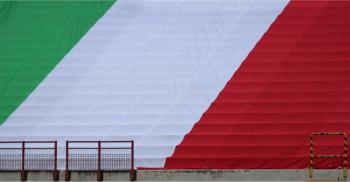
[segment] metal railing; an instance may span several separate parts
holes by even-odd
[[[58,180],[59,176],[57,168],[57,141],[0,141],[0,171],[21,171],[21,180],[24,181],[27,179],[27,172],[34,171],[53,171],[53,180],[56,181]]]
[[[103,181],[103,171],[130,171],[130,180],[133,181],[136,179],[134,167],[134,141],[66,141],[66,163],[65,180],[70,181],[71,171],[97,171],[97,181]]]
[[[310,137],[309,142],[310,140],[310,163],[308,173],[308,181],[313,181],[313,175],[315,164],[315,159],[324,158],[340,159],[343,158],[343,168],[342,166],[343,172],[343,179],[340,180],[345,181],[347,181],[348,167],[348,137],[346,133],[344,132],[336,132],[332,133],[322,132],[311,133]],[[318,155],[314,154],[314,138],[317,136],[342,136],[343,138],[343,155]]]

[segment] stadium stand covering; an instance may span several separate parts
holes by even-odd
[[[0,140],[58,140],[59,169],[64,167],[65,140],[135,140],[135,167],[175,169],[303,169],[308,166],[309,154],[309,137],[312,132],[347,132],[349,123],[350,43],[349,35],[350,29],[349,15],[350,2],[344,1],[224,0],[213,1],[209,0],[120,0],[115,1],[37,2],[0,2],[0,41],[0,81]],[[338,152],[337,140],[328,140],[319,148],[319,152]],[[341,160],[319,162],[320,167],[329,168],[340,165]]]

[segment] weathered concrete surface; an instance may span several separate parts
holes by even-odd
[[[137,180],[140,181],[303,181],[307,180],[307,170],[137,170]],[[315,179],[339,179],[342,174],[342,170],[316,170],[314,175]],[[71,177],[71,181],[96,181],[96,172],[72,172]],[[116,173],[108,172],[104,172],[104,181],[128,181],[130,176],[128,172],[120,172]],[[46,172],[28,172],[28,181],[52,181],[52,173]],[[20,172],[0,172],[0,181],[20,181]],[[60,171],[60,181],[64,181],[64,172]]]
[[[307,170],[198,170],[194,171],[180,170],[169,170],[167,171],[138,171],[138,180],[143,181],[207,181],[303,181],[307,180]],[[314,179],[338,179],[342,177],[342,171],[338,170],[315,170],[314,175]]]
[[[20,173],[16,172],[0,172],[0,180],[3,181],[19,181],[21,180],[20,175]]]

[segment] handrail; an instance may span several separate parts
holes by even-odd
[[[57,168],[57,141],[0,141],[0,151],[4,151],[3,150],[7,151],[11,150],[18,151],[20,156],[20,164],[17,168],[21,173],[21,180],[24,181],[27,179],[27,172],[30,171],[38,171],[38,169],[32,168],[26,166],[27,162],[26,157],[27,159],[27,155],[41,155],[39,154],[28,154],[27,151],[30,150],[35,150],[52,151],[53,158],[52,161],[53,166],[50,166],[52,167],[53,175],[53,180],[57,181],[59,177],[58,171]],[[31,147],[26,144],[37,144],[39,143],[41,144],[52,145],[52,147]],[[20,144],[20,147],[3,147],[1,146],[5,144]],[[1,156],[4,155],[17,155],[15,154],[1,154],[0,152],[0,163],[1,161]],[[13,169],[9,168],[2,170],[17,170],[15,165]],[[15,156],[12,162],[16,163],[17,159]],[[47,169],[39,169],[42,170],[50,170],[49,166],[45,166],[47,167]],[[48,164],[44,163],[46,164],[39,167],[46,167],[44,166]]]
[[[342,169],[343,169],[343,179],[341,180],[345,181],[347,180],[348,168],[348,138],[347,133],[343,132],[314,132],[313,134],[312,132],[309,139],[310,143],[310,164],[308,172],[308,178],[309,181],[313,181],[313,180],[314,160],[317,158],[343,158],[343,163],[344,165]],[[314,154],[314,137],[316,136],[343,136],[344,141],[343,146],[344,144],[344,151],[343,155],[318,155]]]
[[[66,163],[65,180],[68,181],[70,180],[70,174],[72,170],[78,170],[76,169],[72,169],[70,168],[71,160],[72,151],[73,150],[92,150],[96,152],[97,152],[97,154],[93,154],[91,155],[96,155],[96,158],[89,158],[86,160],[95,160],[96,164],[94,164],[96,168],[97,176],[97,181],[102,181],[103,179],[103,171],[106,170],[118,171],[118,169],[103,169],[102,166],[103,154],[101,153],[105,150],[130,150],[130,180],[133,181],[135,180],[134,158],[134,141],[129,140],[127,141],[101,141],[97,140],[99,141],[66,141]],[[124,143],[129,145],[127,146],[115,147],[107,146],[105,147],[101,144],[109,144],[112,143]],[[74,144],[97,144],[97,146],[96,147],[86,146],[74,146]],[[83,154],[75,154],[78,155],[85,155]],[[117,164],[116,166],[112,166],[114,167],[118,167]],[[82,160],[81,157],[80,160]],[[83,170],[85,169],[80,169]]]

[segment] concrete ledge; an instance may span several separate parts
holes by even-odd
[[[137,170],[137,181],[303,181],[307,180],[307,170]],[[342,170],[315,170],[314,175],[315,179],[332,179],[334,180],[341,179]],[[129,181],[130,177],[130,172],[104,172],[104,181]],[[71,172],[71,181],[96,181],[96,172]],[[28,172],[28,181],[52,181],[52,173],[48,172]],[[20,181],[20,172],[0,172],[0,181]],[[60,171],[60,181],[64,181],[64,171]]]

